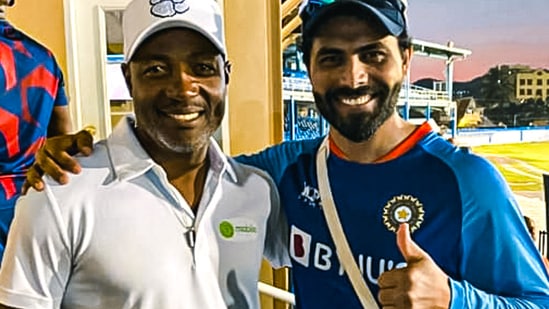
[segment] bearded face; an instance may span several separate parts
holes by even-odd
[[[309,74],[317,107],[322,116],[329,122],[332,127],[352,142],[361,142],[369,140],[377,131],[394,113],[402,83],[406,75],[411,50],[400,50],[397,38],[387,34],[386,30],[361,18],[350,16],[337,16],[329,19],[322,24],[314,35],[312,42],[310,60],[308,67]]]
[[[348,88],[341,88],[329,89],[324,96],[317,92],[313,92],[317,108],[322,116],[339,132],[345,137],[352,141],[357,143],[369,140],[375,133],[380,126],[394,113],[401,87],[401,82],[390,88],[386,85],[373,88],[365,86],[354,89]],[[370,110],[357,109],[354,112],[351,107],[359,105],[364,101],[366,103],[376,98],[377,104]],[[343,108],[339,105],[350,105],[350,109]]]
[[[224,112],[226,90],[225,69],[222,55],[210,41],[197,32],[189,29],[175,28],[156,33],[141,45],[129,63],[123,66],[124,74],[134,102],[137,130],[138,136],[143,144],[150,144],[168,151],[186,154],[200,151],[209,145],[209,139],[221,123]]]

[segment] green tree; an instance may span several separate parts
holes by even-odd
[[[501,66],[497,66],[489,69],[488,73],[482,77],[480,90],[482,98],[480,100],[490,103],[506,103],[515,101],[515,74],[510,70],[508,66]]]

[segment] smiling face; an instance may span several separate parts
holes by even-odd
[[[161,31],[151,36],[137,50],[128,65],[123,66],[124,75],[134,102],[138,137],[143,144],[154,143],[154,147],[180,153],[193,153],[208,146],[210,137],[220,125],[224,112],[224,101],[226,93],[226,77],[223,57],[210,41],[193,30],[177,28]]]
[[[395,113],[395,108],[402,83],[406,73],[411,51],[401,52],[396,37],[388,35],[376,24],[369,24],[362,19],[350,16],[337,16],[326,21],[319,27],[314,36],[312,43],[310,63],[308,68],[316,104],[319,111],[330,124],[335,129],[348,139],[354,142],[362,142],[370,139],[384,122]]]

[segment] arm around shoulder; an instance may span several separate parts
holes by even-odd
[[[47,139],[45,145],[38,150],[35,156],[35,162],[28,171],[26,175],[26,180],[25,187],[32,187],[39,192],[43,189],[44,185],[42,178],[44,174],[48,175],[61,184],[66,184],[68,181],[67,171],[76,174],[80,172],[81,168],[78,162],[72,156],[79,153],[86,155],[91,154],[93,146],[93,138],[90,132],[86,130],[82,130],[75,134],[62,135],[51,137]]]

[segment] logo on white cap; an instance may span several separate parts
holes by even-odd
[[[190,9],[189,5],[186,2],[186,0],[150,0],[151,8],[151,14],[157,17],[163,18],[175,16],[177,14],[182,14],[186,12]]]

